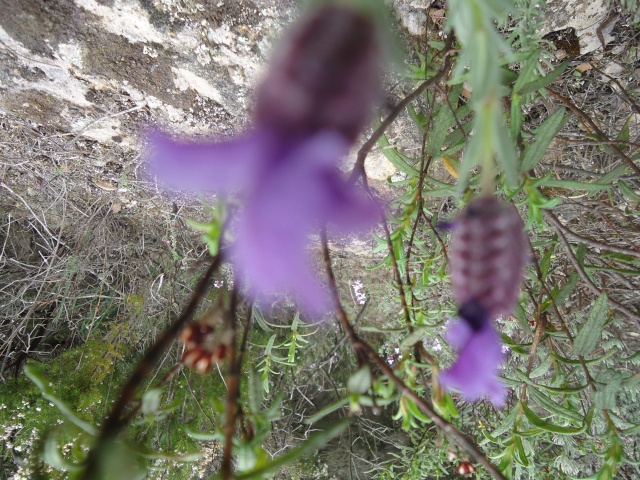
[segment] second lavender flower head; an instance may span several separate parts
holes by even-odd
[[[306,251],[309,234],[327,222],[340,231],[362,231],[377,219],[378,207],[345,183],[337,166],[369,121],[379,93],[380,44],[375,22],[361,11],[335,4],[327,4],[304,16],[281,42],[266,76],[257,90],[253,128],[243,136],[228,141],[206,144],[174,141],[162,134],[153,134],[150,166],[164,185],[175,188],[222,193],[238,193],[245,206],[236,219],[236,240],[230,249],[230,255],[240,281],[248,290],[249,296],[258,300],[270,300],[278,293],[291,293],[307,313],[319,315],[329,307],[328,298],[312,267]]]
[[[523,280],[523,271],[526,258],[525,250],[526,240],[522,219],[515,207],[503,203],[491,195],[472,200],[456,219],[453,226],[454,232],[449,254],[454,297],[459,307],[458,313],[460,320],[452,325],[447,335],[447,340],[460,354],[451,368],[441,374],[439,380],[444,387],[457,389],[468,401],[487,397],[497,406],[504,405],[506,398],[506,388],[498,378],[498,371],[503,355],[499,338],[494,326],[494,321],[498,316],[510,314],[517,300]]]

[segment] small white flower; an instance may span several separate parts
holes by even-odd
[[[364,286],[361,280],[355,280],[352,286],[354,294],[355,294],[356,300],[360,305],[364,305],[366,301],[367,297],[366,296],[362,291],[364,287]]]

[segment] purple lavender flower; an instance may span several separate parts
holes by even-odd
[[[489,322],[479,330],[475,330],[471,325],[463,319],[453,323],[446,335],[447,340],[459,353],[457,360],[450,368],[440,374],[439,381],[442,386],[448,389],[452,388],[460,391],[465,399],[473,401],[486,397],[490,398],[493,404],[497,407],[504,406],[506,398],[506,388],[498,377],[498,369],[503,357],[501,346],[497,333]]]
[[[452,325],[446,338],[460,354],[452,367],[440,375],[440,382],[444,387],[457,389],[470,401],[487,395],[496,406],[504,405],[506,390],[499,380],[497,374],[503,355],[498,335],[494,328],[494,318],[509,314],[517,300],[523,279],[523,270],[526,258],[524,225],[515,207],[503,203],[494,197],[481,197],[471,201],[454,222],[454,233],[450,250],[450,262],[454,297],[459,305],[458,314],[461,320]]]
[[[253,129],[240,138],[211,144],[176,142],[161,134],[152,135],[151,142],[154,152],[150,160],[152,169],[165,185],[176,188],[223,193],[239,193],[246,204],[236,220],[236,241],[230,248],[230,256],[239,278],[252,298],[270,300],[275,294],[285,292],[293,294],[307,312],[316,316],[327,309],[328,299],[305,251],[310,233],[327,222],[342,232],[363,230],[376,220],[378,208],[372,201],[358,194],[342,180],[337,164],[366,125],[378,94],[379,47],[375,26],[371,19],[356,10],[335,5],[325,5],[302,19],[283,42],[263,83],[258,87]]]

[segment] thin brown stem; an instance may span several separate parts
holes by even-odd
[[[463,434],[452,424],[436,413],[432,406],[404,383],[400,378],[396,376],[393,370],[377,353],[373,348],[359,338],[351,324],[341,304],[329,253],[326,232],[322,231],[321,236],[324,262],[329,282],[329,287],[334,300],[334,304],[339,320],[351,343],[357,355],[365,355],[371,362],[375,363],[396,386],[401,393],[412,400],[434,423],[440,430],[463,447],[495,478],[501,480],[507,479],[500,471],[482,452],[473,440]]]
[[[220,254],[212,259],[210,265],[198,283],[187,305],[179,316],[161,335],[142,358],[124,386],[114,404],[109,415],[104,422],[97,440],[87,457],[85,470],[80,478],[84,480],[91,480],[97,477],[99,457],[105,446],[119,434],[129,422],[130,418],[125,412],[127,406],[133,398],[139,386],[143,384],[144,380],[153,369],[165,350],[169,348],[186,323],[192,319],[203,297],[211,285],[211,277],[220,266],[222,259]]]
[[[364,166],[366,158],[377,142],[389,127],[411,102],[418,98],[425,90],[436,85],[444,80],[449,71],[452,60],[449,50],[453,44],[453,36],[450,36],[443,50],[442,49],[444,58],[443,65],[439,72],[429,79],[421,84],[401,101],[381,123],[358,151],[355,164],[350,175],[349,181],[354,182],[360,177],[366,178]]]
[[[640,251],[608,244],[586,237],[580,235],[574,232],[564,225],[556,218],[557,222],[553,223],[555,227],[563,231],[566,235],[587,245],[592,247],[610,251],[640,258]]]
[[[563,246],[568,256],[570,261],[583,281],[594,294],[599,296],[603,291],[593,283],[575,255],[562,229],[558,226],[560,223],[558,219],[548,210],[542,210],[545,219],[551,224],[558,236],[560,242]],[[618,302],[610,298],[609,299],[609,304],[615,309],[621,312],[631,319],[635,320],[636,322],[640,323],[640,315]]]
[[[554,298],[546,285],[540,266],[537,260],[533,246],[529,238],[529,247],[532,255],[534,268],[535,268],[537,277],[540,282],[542,289],[551,303],[553,309],[560,323],[562,329],[571,343],[573,345],[574,338],[557,305]],[[597,390],[593,377],[592,377],[585,360],[583,356],[578,355],[578,359],[585,375],[588,385],[594,394]],[[602,408],[603,415],[607,423],[609,429],[615,434],[617,430],[615,425],[610,417],[608,409]]]
[[[225,316],[225,323],[224,327],[231,339],[228,348],[227,356],[229,367],[229,373],[227,379],[226,420],[224,431],[225,437],[224,447],[220,470],[220,474],[223,480],[229,480],[232,476],[233,470],[232,461],[233,439],[235,431],[236,420],[240,413],[239,399],[240,393],[240,362],[237,361],[236,330],[238,298],[237,287],[234,287],[231,297],[230,306]]]
[[[597,126],[590,117],[579,108],[575,104],[565,97],[551,88],[547,87],[546,90],[548,92],[554,97],[559,100],[577,115],[581,121],[585,123],[598,138],[598,140],[609,142],[610,140]],[[614,155],[625,162],[636,174],[640,176],[640,168],[626,155],[615,145],[607,145],[607,149]]]

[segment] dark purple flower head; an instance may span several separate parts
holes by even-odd
[[[494,197],[481,197],[471,201],[455,220],[453,228],[453,236],[449,253],[454,297],[459,306],[458,313],[461,320],[453,325],[448,334],[448,340],[460,354],[452,367],[440,375],[440,381],[443,386],[457,389],[470,401],[487,395],[496,406],[504,405],[506,390],[497,377],[499,365],[503,356],[498,336],[493,324],[496,316],[509,314],[517,300],[523,280],[523,271],[526,258],[526,239],[523,222],[515,207],[503,203]]]
[[[506,204],[494,197],[480,197],[471,201],[456,219],[453,236],[449,253],[454,298],[462,310],[468,302],[475,302],[475,310],[482,309],[487,319],[510,314],[519,294],[523,278],[523,270],[526,258],[526,240],[522,219],[514,206]]]
[[[322,7],[302,21],[293,29],[277,51],[270,70],[258,90],[255,117],[255,123],[285,130],[289,136],[295,132],[301,135],[308,135],[320,130],[330,129],[340,133],[351,142],[369,122],[373,106],[380,92],[380,48],[376,29],[372,19],[360,12],[340,6],[330,4]]]
[[[233,140],[209,144],[176,142],[159,133],[152,135],[151,142],[154,151],[150,159],[151,168],[165,185],[176,188],[223,193],[239,193],[245,205],[236,218],[236,241],[230,248],[230,256],[240,280],[252,298],[268,301],[277,293],[291,293],[308,313],[318,315],[329,307],[328,298],[315,274],[306,250],[310,233],[327,222],[340,231],[359,231],[370,226],[377,219],[378,208],[372,201],[358,194],[342,180],[337,164],[347,153],[357,134],[366,126],[378,89],[378,48],[374,25],[369,18],[349,8],[327,5],[303,18],[283,42],[263,83],[257,90],[257,103],[253,130]]]

